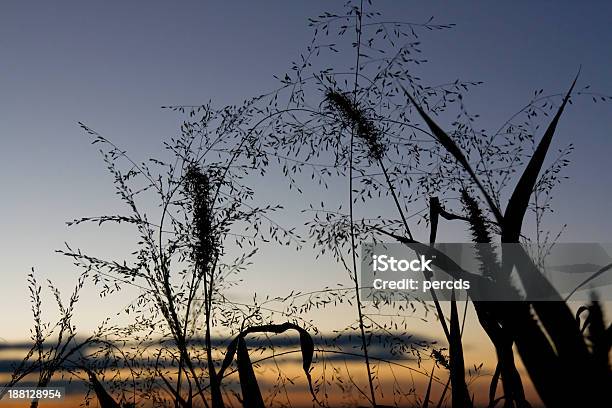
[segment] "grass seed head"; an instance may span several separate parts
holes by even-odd
[[[196,244],[194,248],[194,256],[196,263],[205,268],[214,258],[218,247],[217,236],[213,224],[214,218],[211,191],[211,185],[208,175],[202,171],[198,166],[190,166],[186,173],[186,183],[185,187],[187,195],[191,200],[192,204],[193,218],[193,226],[196,239]]]
[[[346,124],[354,128],[356,136],[364,142],[367,146],[371,157],[376,160],[380,160],[383,156],[385,151],[385,146],[381,143],[382,133],[375,125],[373,121],[367,114],[364,108],[357,103],[352,101],[348,94],[329,89],[326,93],[325,99],[330,109],[338,113]]]

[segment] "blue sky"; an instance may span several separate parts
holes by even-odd
[[[77,125],[78,120],[90,125],[141,160],[160,152],[161,142],[176,133],[181,117],[160,109],[163,104],[200,104],[212,100],[219,105],[240,102],[243,98],[269,90],[277,84],[272,74],[283,74],[311,38],[305,19],[324,10],[341,10],[342,2],[312,1],[288,1],[112,2],[48,2],[7,1],[0,5],[0,181],[3,189],[0,202],[0,253],[2,257],[3,294],[0,307],[13,312],[0,317],[7,338],[26,336],[30,312],[25,302],[25,276],[31,267],[69,289],[77,273],[70,263],[52,252],[66,241],[110,255],[121,252],[132,238],[127,230],[117,229],[101,235],[97,228],[68,229],[63,222],[83,216],[109,213],[122,208],[113,195],[111,179],[91,142]],[[581,84],[605,94],[612,94],[612,2],[503,2],[381,1],[376,3],[389,18],[423,23],[432,15],[440,22],[458,24],[450,31],[426,33],[421,39],[425,56],[431,61],[424,73],[431,83],[459,78],[485,81],[467,100],[471,110],[480,113],[484,127],[494,127],[527,102],[536,88],[552,92],[565,91],[578,68],[582,64]],[[610,241],[612,218],[606,215],[610,199],[609,157],[612,150],[612,104],[590,104],[586,99],[569,108],[558,129],[557,147],[573,142],[577,147],[567,174],[572,178],[557,191],[552,223],[569,223],[564,241]],[[281,292],[288,288],[273,278],[295,254],[280,252],[266,267],[254,266],[261,278],[248,281],[248,291],[269,289]],[[259,193],[301,208],[320,200],[301,197],[287,197],[282,183],[260,182]],[[314,264],[307,252],[296,268],[297,277],[317,272],[324,281],[329,265]],[[94,313],[100,306],[94,295],[85,301],[84,310]],[[83,317],[87,326],[99,317]],[[341,272],[330,281],[347,280]],[[110,303],[120,311],[120,303]]]

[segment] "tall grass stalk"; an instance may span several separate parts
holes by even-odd
[[[355,288],[356,303],[358,315],[360,333],[361,337],[370,394],[370,403],[376,408],[376,398],[368,351],[368,342],[365,331],[364,319],[360,294],[359,280],[357,272],[356,249],[354,219],[353,196],[353,155],[355,134],[356,130],[355,126],[351,126],[349,161],[349,209],[352,271]],[[359,8],[356,12],[357,23],[356,24],[356,54],[355,73],[353,97],[353,102],[357,102],[358,78],[360,66],[363,3],[363,0],[361,0]]]

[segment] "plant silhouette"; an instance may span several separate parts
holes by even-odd
[[[574,309],[571,296],[611,268],[605,265],[564,298],[543,272],[544,258],[556,239],[542,232],[542,218],[551,211],[552,190],[561,185],[573,144],[554,152],[556,134],[572,101],[593,96],[578,73],[564,93],[545,95],[540,89],[527,104],[494,132],[477,128],[479,117],[466,107],[467,94],[482,82],[456,80],[432,86],[419,68],[426,63],[419,39],[429,31],[447,31],[453,24],[399,22],[383,18],[369,2],[348,1],[341,12],[326,12],[308,20],[314,38],[275,89],[232,106],[164,106],[185,117],[176,136],[164,142],[164,157],[140,161],[86,124],[78,124],[99,150],[126,212],[71,220],[68,226],[123,224],[132,232],[134,247],[124,259],[107,259],[69,245],[58,251],[82,271],[67,304],[54,284],[47,285],[61,315],[55,324],[43,320],[41,288],[33,271],[28,278],[34,323],[30,347],[0,394],[33,380],[36,387],[46,387],[64,380],[81,384],[85,404],[97,404],[103,408],[174,407],[371,406],[528,408],[538,404],[531,389],[546,407],[610,407],[612,329],[595,292],[590,303]],[[371,296],[372,290],[359,278],[360,243],[395,243],[431,259],[433,265],[456,280],[470,280],[474,286],[464,293],[453,290],[449,300],[433,287],[429,289],[430,303],[412,294]],[[259,250],[287,247],[300,251],[312,246],[315,256],[331,260],[330,275],[338,274],[339,284],[310,291],[294,290],[282,296],[254,295],[251,300],[237,300],[231,292],[252,269]],[[101,297],[133,298],[122,310],[126,325],[106,318],[92,335],[79,336],[72,320],[84,285],[91,284]],[[475,246],[480,270],[467,270],[438,248],[447,223],[459,223]],[[300,212],[278,204],[258,179],[279,171],[291,192],[314,202]],[[466,330],[481,330],[494,352],[494,361],[474,362],[465,341]],[[323,313],[336,325],[329,333],[322,330],[316,313]],[[502,293],[509,299],[478,299],[481,292]],[[430,337],[416,335],[415,320],[427,326]],[[345,326],[334,314],[346,309],[351,317]],[[286,269],[283,279],[311,279]],[[291,226],[277,220],[281,211],[290,212]],[[478,326],[466,324],[469,308],[474,310]],[[520,244],[534,243],[539,253],[531,254]],[[423,281],[434,281],[434,273],[423,270]],[[533,220],[535,236],[525,226]],[[486,381],[485,393],[475,382]]]

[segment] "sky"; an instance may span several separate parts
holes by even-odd
[[[122,253],[134,237],[127,229],[68,228],[64,222],[84,216],[106,214],[122,210],[105,167],[89,137],[76,125],[80,120],[141,160],[161,152],[162,141],[176,134],[182,117],[159,108],[164,105],[201,104],[211,100],[217,105],[238,103],[247,97],[270,90],[278,84],[272,75],[284,73],[311,39],[306,19],[325,10],[340,11],[343,2],[313,1],[211,1],[57,2],[2,1],[0,8],[0,248],[3,295],[0,299],[0,310],[11,310],[0,315],[1,339],[19,339],[27,335],[30,319],[25,277],[33,266],[41,278],[50,278],[65,290],[70,290],[79,271],[54,251],[67,243],[107,255]],[[451,31],[426,33],[421,37],[422,47],[430,62],[425,73],[431,83],[459,78],[485,82],[467,100],[471,110],[480,113],[484,127],[494,128],[527,102],[536,89],[543,88],[550,93],[565,91],[581,65],[580,83],[606,95],[612,94],[612,6],[611,2],[529,1],[508,2],[376,1],[384,15],[403,21],[424,22],[432,15],[439,23],[456,23]],[[577,146],[568,173],[570,180],[556,191],[553,224],[569,223],[563,241],[611,242],[612,217],[606,216],[612,196],[609,186],[609,159],[612,148],[612,106],[582,101],[569,108],[560,123],[556,141],[558,148],[572,142]],[[295,287],[311,288],[349,279],[326,260],[316,261],[305,251],[295,263],[295,253],[266,247],[273,257],[260,256],[240,295],[247,299],[252,291],[285,293]],[[98,300],[93,290],[88,290],[79,320],[83,328],[93,328],[106,313],[120,312],[128,298]],[[291,208],[304,208],[319,198],[287,195],[285,185],[273,176],[257,184],[258,194],[284,203]],[[277,279],[288,268],[296,274],[294,279]],[[286,212],[283,219],[290,221],[292,216]]]

